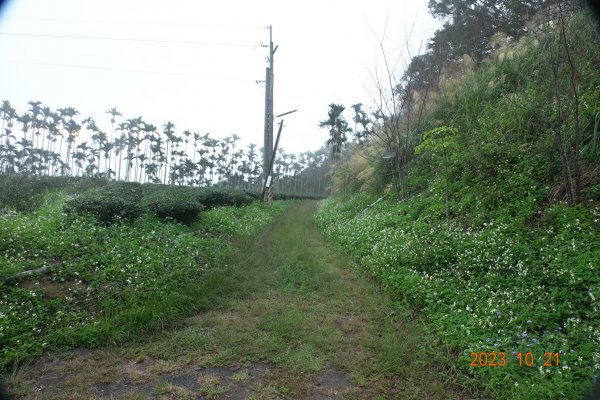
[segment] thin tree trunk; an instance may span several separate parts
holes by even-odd
[[[8,158],[8,144],[9,138],[7,133],[6,135],[6,146],[2,146],[2,138],[5,133],[5,119],[6,115],[3,111],[2,120],[2,130],[0,133],[0,149],[5,148],[6,148],[6,153]],[[0,163],[0,172],[4,172],[4,169]],[[5,162],[1,163],[4,164],[4,163]]]
[[[571,176],[570,166],[567,153],[562,136],[561,129],[563,121],[562,104],[559,85],[560,59],[560,43],[556,51],[556,55],[554,55],[551,44],[549,49],[550,55],[550,67],[552,75],[555,101],[557,108],[557,119],[556,126],[552,129],[555,141],[560,158],[565,188],[565,190],[569,203],[574,204],[574,189],[573,180]]]
[[[571,175],[569,162],[563,139],[561,134],[562,116],[562,104],[557,86],[555,89],[555,100],[557,103],[558,111],[558,115],[556,127],[553,130],[555,142],[558,150],[561,162],[563,177],[565,184],[565,189],[569,203],[574,203],[573,180]]]
[[[575,138],[573,160],[573,166],[575,178],[573,198],[573,202],[577,202],[580,195],[581,185],[581,176],[579,158],[579,153],[581,130],[579,112],[578,72],[572,57],[569,45],[568,44],[566,34],[564,17],[561,5],[561,0],[558,3],[560,14],[561,30],[561,34],[563,41],[567,58],[570,68],[570,79],[571,88],[574,100]]]
[[[166,143],[165,158],[165,168],[164,175],[163,184],[166,184],[167,182],[167,173],[169,162],[169,152],[168,154],[169,147],[169,143],[167,139]]]
[[[116,180],[120,180],[121,179],[122,165],[122,154],[123,153],[119,154],[118,171],[118,179]],[[116,163],[116,160],[115,161]]]
[[[448,165],[448,159],[446,151],[444,151],[445,164],[445,210],[446,220],[449,220],[449,186]]]

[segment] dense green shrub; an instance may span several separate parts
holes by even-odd
[[[285,193],[280,193],[276,191],[275,192],[272,199],[277,200],[321,200],[326,196],[314,195],[293,194]],[[261,192],[251,192],[247,191],[243,193],[255,200],[262,200],[263,196]]]
[[[101,222],[108,223],[120,220],[133,220],[139,217],[143,214],[143,209],[141,204],[142,194],[142,188],[139,183],[125,182],[114,182],[102,187],[89,189],[82,193],[71,199],[65,204],[64,211],[69,214],[80,215],[91,215]]]
[[[243,193],[254,200],[262,200],[262,193],[257,191],[246,191]]]
[[[204,207],[197,199],[191,191],[184,188],[177,188],[161,187],[163,188],[152,190],[147,190],[145,194],[145,199],[148,209],[157,216],[161,218],[170,219],[186,224],[192,223]]]
[[[233,202],[232,206],[233,205],[237,207],[241,207],[243,206],[248,205],[254,201],[254,199],[246,194],[246,193],[238,191],[234,191],[233,193],[232,191]]]
[[[274,201],[275,200],[320,200],[324,198],[324,196],[314,195],[291,194],[285,193],[281,193],[275,192],[273,196]]]
[[[31,211],[35,210],[41,206],[43,202],[45,194],[49,191],[61,189],[68,185],[72,178],[66,177],[31,177],[23,175],[0,175],[0,209],[7,208],[19,211]]]
[[[67,193],[72,194],[78,194],[84,192],[89,189],[103,187],[111,183],[108,179],[104,178],[96,177],[91,178],[89,177],[72,177],[69,185],[65,188]],[[113,182],[113,186],[114,184],[117,182]]]
[[[226,206],[233,206],[240,207],[249,204],[253,201],[253,198],[247,195],[246,193],[232,190],[222,189],[199,189],[197,192],[197,199],[208,209]]]

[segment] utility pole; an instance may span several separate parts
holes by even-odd
[[[263,188],[268,178],[269,168],[272,161],[271,159],[273,150],[273,125],[274,119],[273,112],[273,108],[274,66],[274,55],[278,46],[273,47],[272,34],[272,26],[269,26],[269,55],[267,59],[269,63],[269,65],[266,69],[265,111],[264,136],[263,165]]]

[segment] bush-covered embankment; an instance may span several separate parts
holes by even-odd
[[[420,196],[403,202],[383,201],[365,210],[374,199],[366,195],[358,195],[352,198],[329,199],[323,203],[316,217],[318,224],[329,238],[361,261],[362,265],[401,300],[406,300],[424,310],[434,323],[445,342],[462,351],[456,364],[478,376],[489,390],[500,398],[576,398],[588,389],[593,375],[597,377],[600,360],[600,333],[597,323],[600,319],[600,275],[598,271],[600,256],[600,230],[597,222],[600,217],[600,208],[588,210],[557,205],[547,210],[537,228],[529,231],[515,223],[490,221],[477,227],[466,227],[458,221],[445,222],[433,219],[427,209],[428,197]],[[471,352],[506,352],[506,367],[468,367],[472,360]],[[546,352],[559,353],[559,367],[551,358],[549,367],[543,367]],[[526,367],[524,356],[531,351],[535,357],[534,367]],[[518,352],[522,352],[523,366],[519,366]]]
[[[315,217],[326,236],[352,254],[400,300],[406,300],[423,310],[433,321],[443,339],[461,352],[456,364],[471,374],[498,399],[580,398],[600,376],[600,88],[597,35],[589,21],[576,15],[569,23],[569,55],[576,65],[555,59],[558,51],[566,52],[557,29],[527,39],[507,50],[505,56],[459,79],[453,87],[441,94],[425,119],[405,174],[404,190],[400,193],[389,192],[386,199],[368,208],[383,192],[371,184],[371,194],[365,193],[325,200]],[[385,176],[389,163],[386,159],[373,161],[374,175]],[[470,353],[486,352],[488,366],[470,366],[471,362],[487,364]],[[489,367],[489,363],[504,364],[499,353],[505,353],[505,366]],[[579,173],[569,198],[569,186]],[[590,36],[596,41],[584,42]]]
[[[4,202],[0,216],[0,371],[6,371],[16,364],[50,349],[120,343],[153,329],[168,326],[186,313],[209,305],[213,294],[223,289],[224,270],[232,250],[230,240],[233,236],[252,234],[270,221],[287,206],[281,201],[269,208],[243,194],[213,190],[195,192],[190,189],[128,183],[106,183],[99,187],[87,184],[78,189],[72,182],[59,190],[34,182],[35,190],[29,190],[25,180],[20,188],[33,195],[40,206],[32,211],[20,212],[8,207],[13,200]],[[199,201],[200,192],[208,198],[206,207]],[[23,271],[35,271],[30,275],[23,275]],[[27,204],[17,199],[16,204]]]

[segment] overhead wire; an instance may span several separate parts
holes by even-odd
[[[49,18],[33,17],[2,17],[0,21],[23,20],[46,22],[75,23],[115,24],[124,24],[129,25],[133,24],[142,25],[175,25],[179,26],[184,25],[194,25],[202,29],[208,28],[225,29],[244,29],[248,30],[257,29],[265,29],[268,27],[256,25],[252,26],[232,25],[224,25],[208,24],[197,21],[147,21],[121,20],[104,20],[82,19]]]
[[[97,66],[54,63],[40,62],[28,61],[6,60],[0,59],[0,63],[5,63],[26,64],[47,66],[75,68],[104,70],[111,71],[124,72],[139,73],[163,75],[186,76],[191,76],[206,79],[231,80],[236,81],[241,81],[251,83],[255,83],[256,80],[239,78],[216,76],[211,76],[192,73],[169,72],[161,71],[155,71],[141,70],[118,68]]]
[[[171,44],[202,45],[207,46],[247,47],[261,47],[264,45],[235,43],[219,42],[184,41],[176,40],[147,39],[135,38],[104,37],[98,36],[59,35],[25,33],[5,32],[0,32],[0,35],[22,37],[40,37],[47,38],[70,39],[100,40],[113,41],[124,41],[150,43]]]

